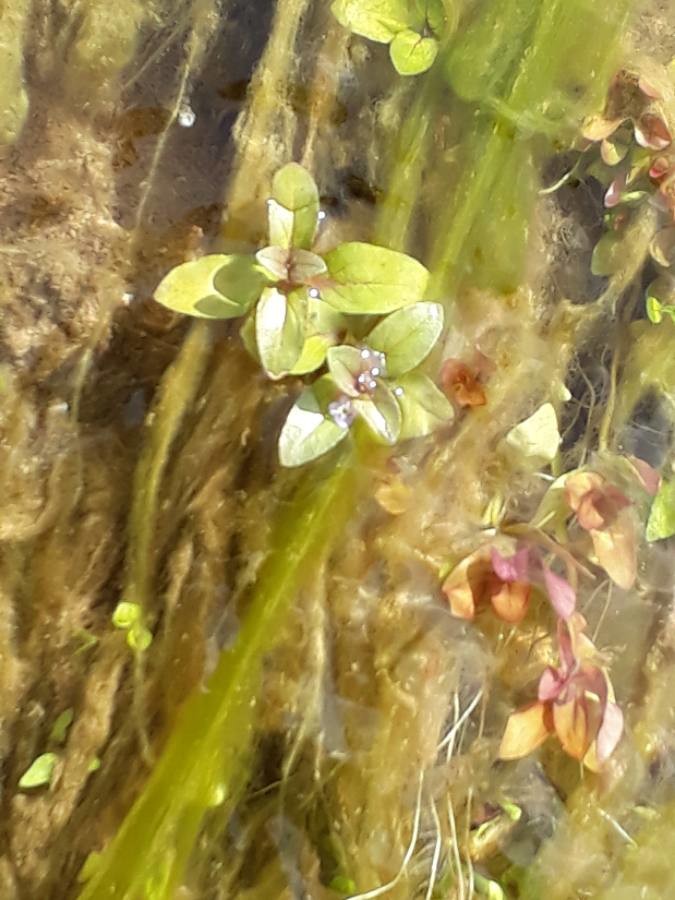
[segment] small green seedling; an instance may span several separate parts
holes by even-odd
[[[675,535],[675,478],[669,481],[663,481],[652,505],[646,531],[646,537],[649,542],[667,539]]]
[[[54,722],[49,736],[50,740],[58,744],[64,744],[68,733],[68,731],[74,719],[74,712],[72,708],[68,708],[61,713]]]
[[[391,61],[398,73],[404,76],[416,75],[427,71],[433,64],[438,53],[440,38],[443,32],[446,17],[443,0],[335,0],[331,8],[338,21],[352,32],[379,43],[388,44]]]
[[[112,617],[113,625],[117,628],[126,632],[127,643],[131,649],[137,652],[142,652],[148,649],[152,641],[152,634],[143,623],[141,609],[138,604],[122,601],[117,605]]]
[[[56,765],[58,761],[58,755],[52,752],[47,752],[37,757],[21,777],[18,783],[19,789],[24,790],[47,786],[51,785]]]

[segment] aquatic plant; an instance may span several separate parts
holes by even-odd
[[[319,191],[307,170],[292,162],[275,174],[268,206],[270,245],[249,256],[209,255],[177,266],[165,277],[155,293],[157,301],[172,310],[210,319],[231,319],[251,313],[241,330],[246,344],[269,378],[276,380],[288,375],[309,375],[322,367],[327,358],[328,372],[300,394],[289,413],[279,439],[279,457],[283,466],[299,466],[316,458],[342,442],[355,418],[363,420],[373,437],[390,446],[398,441],[426,435],[450,419],[452,410],[443,395],[426,375],[414,371],[431,352],[443,329],[443,306],[414,301],[424,295],[428,277],[426,269],[412,258],[389,249],[360,242],[344,243],[321,255],[311,251],[320,220]],[[390,314],[363,336],[363,318],[386,313]]]
[[[673,892],[661,849],[669,846],[672,707],[672,529],[673,323],[667,294],[642,310],[643,286],[668,275],[665,197],[670,148],[642,147],[672,131],[668,75],[644,57],[666,53],[659,16],[627,18],[630,4],[564,0],[480,0],[435,4],[379,3],[399,18],[370,45],[322,3],[300,0],[256,5],[206,0],[34,5],[9,3],[6,133],[17,143],[4,160],[9,228],[2,264],[7,297],[0,328],[3,352],[0,458],[5,492],[0,520],[3,807],[0,895],[265,899],[294,893],[317,897],[574,897]],[[605,210],[622,241],[608,276],[591,274],[591,250],[601,231],[598,210],[625,160],[605,164],[624,137],[636,166],[641,151],[664,160],[638,181],[645,194]],[[421,281],[398,307],[367,312],[356,287],[378,248],[406,259]],[[327,304],[329,254],[356,245],[349,311]],[[638,99],[603,143],[581,136],[619,84]],[[151,299],[169,271],[185,273],[191,321]],[[386,55],[400,33],[404,64],[430,66],[414,78],[401,78]],[[284,206],[273,187],[283,171],[295,175]],[[375,3],[334,4],[342,13],[374,15]],[[521,714],[535,703],[528,734]],[[416,387],[421,403],[405,418]]]

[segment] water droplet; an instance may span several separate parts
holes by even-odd
[[[182,127],[187,128],[191,128],[194,124],[196,120],[196,115],[194,111],[188,103],[184,103],[179,110],[177,118],[178,124]]]
[[[404,394],[404,390],[401,386],[397,386],[394,390],[394,394],[398,397],[402,397]]]
[[[309,293],[309,297],[313,299],[320,299],[320,294],[319,290],[315,288],[311,288],[308,293]]]
[[[122,294],[122,301],[125,306],[129,306],[135,299],[135,293],[127,291]]]
[[[321,222],[325,220],[327,216],[327,213],[323,210],[319,210],[318,214],[318,218],[319,222]]]

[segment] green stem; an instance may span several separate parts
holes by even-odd
[[[152,879],[157,898],[170,897],[178,884],[207,811],[222,802],[232,807],[243,780],[243,761],[248,753],[255,712],[254,702],[265,656],[278,640],[288,610],[299,589],[327,556],[330,546],[352,513],[357,468],[351,455],[346,453],[329,476],[326,464],[315,472],[276,525],[269,557],[264,564],[234,648],[224,651],[205,689],[199,689],[185,705],[162,754],[144,789],[81,895],[80,900],[103,898],[135,898],[144,895]]]

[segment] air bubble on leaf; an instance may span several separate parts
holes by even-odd
[[[319,290],[315,288],[310,288],[308,294],[309,292],[309,297],[313,299],[320,299],[321,296]]]
[[[196,118],[196,114],[192,108],[188,103],[184,103],[180,108],[178,113],[177,120],[179,125],[184,128],[190,128],[195,124]]]

